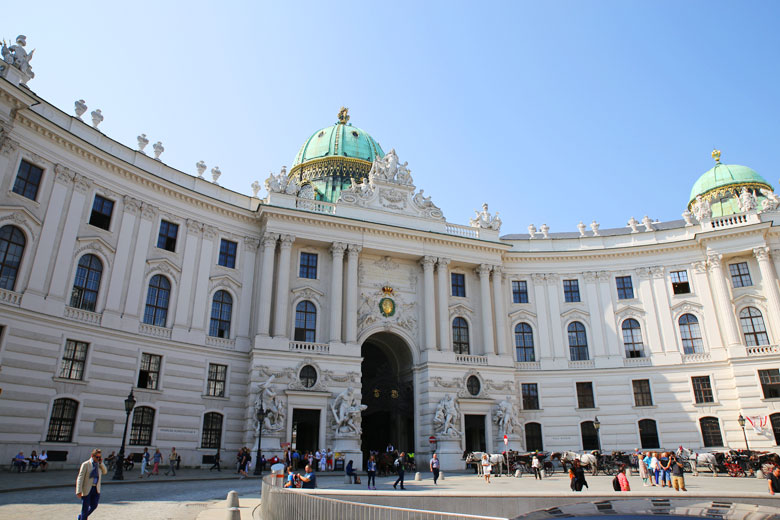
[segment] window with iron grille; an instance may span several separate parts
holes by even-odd
[[[226,339],[230,337],[230,329],[233,303],[231,295],[227,291],[221,290],[216,292],[213,298],[212,303],[211,315],[209,331],[209,336],[213,337],[224,338]]]
[[[530,325],[526,323],[518,323],[515,328],[515,339],[517,362],[531,362],[535,361],[534,342],[532,329]]]
[[[769,341],[762,314],[756,307],[747,307],[740,312],[740,323],[747,346],[769,345]]]
[[[31,200],[36,200],[42,176],[43,170],[25,160],[22,160],[19,167],[12,191]]]
[[[656,421],[651,419],[643,419],[638,422],[641,447],[643,449],[650,449],[659,448],[660,445]]]
[[[15,287],[15,283],[26,243],[26,239],[22,231],[15,226],[7,225],[0,228],[0,289],[4,289],[13,291]]]
[[[237,252],[237,243],[226,239],[221,239],[220,244],[220,248],[218,260],[218,265],[220,265],[229,268],[235,268]]]
[[[709,376],[695,376],[691,378],[694,394],[695,401],[697,404],[714,402],[714,396]]]
[[[617,287],[618,299],[634,299],[634,294],[632,280],[631,276],[620,276],[616,278],[616,285]]]
[[[585,327],[579,322],[573,322],[569,324],[567,331],[568,333],[568,341],[570,349],[570,358],[572,361],[587,360],[589,359],[588,345]]]
[[[513,303],[528,303],[528,296],[527,281],[512,281],[512,287]]]
[[[308,301],[302,301],[297,304],[296,309],[294,341],[316,342],[316,308],[312,302]]]
[[[113,210],[114,206],[114,202],[99,195],[95,195],[92,209],[89,221],[90,225],[106,230],[109,230]]]
[[[753,286],[747,262],[740,262],[738,263],[730,264],[729,269],[734,289],[735,288]]]
[[[59,378],[78,380],[83,380],[88,347],[88,343],[71,340],[67,340],[63,356],[59,373]]]
[[[684,354],[689,354],[700,353],[704,351],[702,338],[698,320],[693,314],[684,314],[678,319],[680,333],[683,346]]]
[[[317,278],[317,273],[318,255],[314,253],[302,252],[300,256],[299,276],[300,278],[315,279]]]
[[[526,450],[531,451],[543,451],[543,446],[542,429],[540,424],[535,422],[525,423],[526,437]]]
[[[312,388],[316,384],[317,380],[317,372],[315,368],[311,365],[306,365],[301,368],[299,375],[299,378],[304,388]]]
[[[453,351],[457,354],[469,354],[470,349],[469,342],[469,334],[468,325],[465,319],[461,317],[457,317],[453,320],[452,325]]]
[[[137,388],[158,390],[161,364],[161,356],[147,353],[143,353],[140,367]]]
[[[715,417],[704,417],[700,419],[700,423],[704,447],[719,447],[723,446],[723,442],[719,424],[719,420]]]
[[[645,379],[640,380],[633,380],[632,382],[635,404],[636,407],[652,406],[653,404],[649,380]]]
[[[143,323],[160,327],[165,327],[167,322],[167,314],[170,298],[171,283],[162,275],[156,275],[151,278],[149,283],[146,302]]]
[[[522,397],[523,401],[523,410],[537,410],[541,407],[539,405],[538,386],[536,383],[523,383],[521,386]]]
[[[642,336],[639,322],[631,317],[622,322],[622,330],[625,352],[627,358],[639,358],[644,356]]]
[[[466,384],[468,392],[471,396],[475,396],[479,395],[481,388],[480,379],[473,375],[468,377]]]
[[[225,365],[210,363],[208,369],[207,392],[207,396],[221,397],[225,397],[227,366]]]
[[[141,406],[134,408],[129,441],[129,445],[140,446],[147,446],[151,444],[155,413],[155,409],[145,406]]]
[[[578,408],[595,408],[594,394],[592,382],[577,382],[576,384],[578,403]]]
[[[175,252],[178,232],[178,224],[173,223],[163,220],[161,220],[158,237],[157,247],[163,249],[173,252]]]
[[[201,448],[208,449],[219,449],[221,446],[221,441],[223,418],[222,414],[215,412],[204,413],[202,433],[202,439]]]
[[[452,296],[462,297],[466,297],[465,282],[465,275],[461,273],[451,273],[451,284]]]
[[[565,302],[581,302],[578,281],[579,280],[574,280],[563,280],[564,294],[565,298]]]
[[[765,399],[774,398],[780,398],[780,370],[776,369],[765,369],[763,370],[758,370],[758,373],[764,396]]]
[[[682,294],[687,294],[691,292],[687,272],[687,270],[682,270],[678,271],[674,271],[669,274],[671,279],[673,292],[675,295]]]
[[[97,298],[103,269],[102,263],[95,255],[87,254],[82,256],[79,261],[71,295],[70,307],[76,308],[92,312],[96,309]]]
[[[67,443],[72,442],[76,416],[79,403],[75,400],[64,398],[54,400],[47,436],[47,442],[63,442]]]

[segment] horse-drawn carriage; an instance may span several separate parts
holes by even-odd
[[[520,470],[520,476],[526,473],[533,473],[532,466],[533,457],[536,456],[542,465],[542,469],[545,477],[549,477],[556,471],[552,460],[547,460],[550,455],[550,452],[519,452],[511,450],[505,453],[507,460],[507,465],[509,473],[513,474]]]

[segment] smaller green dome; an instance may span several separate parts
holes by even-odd
[[[751,168],[739,165],[730,165],[718,163],[713,168],[709,170],[700,177],[693,186],[690,196],[689,203],[693,203],[698,195],[704,195],[728,186],[739,186],[746,185],[754,188],[763,187],[771,189],[771,185],[767,181]]]
[[[343,157],[363,160],[372,164],[376,157],[383,157],[384,153],[378,143],[366,132],[361,129],[345,123],[340,122],[333,125],[319,130],[303,143],[292,165],[293,170],[299,165],[314,160],[330,157]]]

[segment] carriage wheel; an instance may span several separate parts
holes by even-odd
[[[549,477],[553,475],[555,472],[555,470],[551,463],[549,466],[545,466],[544,469],[544,473],[545,477]]]
[[[608,465],[603,468],[604,475],[611,476],[617,474],[617,466],[613,465]]]
[[[689,461],[685,461],[683,465],[683,472],[686,473],[692,473],[692,466],[690,462]]]

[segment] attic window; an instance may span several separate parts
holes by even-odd
[[[324,131],[322,131],[318,134],[318,138],[320,138],[324,136]]]
[[[358,132],[353,130],[352,133],[352,134],[356,139],[358,136]]]

